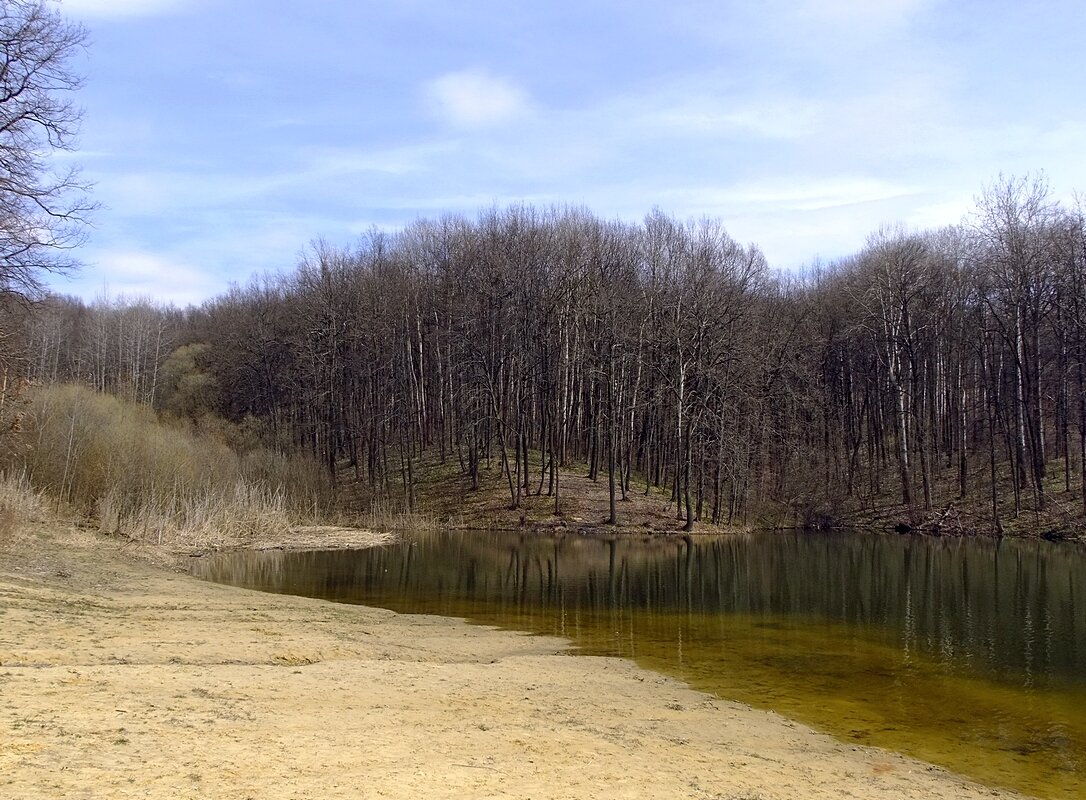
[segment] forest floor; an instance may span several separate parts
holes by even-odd
[[[555,512],[555,499],[547,480],[542,477],[538,454],[534,452],[528,488],[522,488],[519,503],[514,509],[508,481],[496,460],[489,468],[480,467],[478,487],[472,488],[469,480],[453,459],[441,464],[435,459],[416,464],[416,513],[399,519],[396,514],[375,515],[370,526],[378,529],[432,525],[444,528],[555,531],[590,533],[642,534],[681,533],[686,515],[678,515],[669,488],[652,486],[647,489],[643,478],[634,478],[625,500],[616,484],[616,524],[609,523],[609,489],[606,471],[591,479],[587,464],[573,464],[559,470],[559,511]],[[341,493],[349,505],[366,509],[372,499],[359,483],[346,482]],[[695,533],[722,533],[741,530],[741,526],[713,525],[708,521],[712,510],[703,508],[703,519],[697,522]]]
[[[998,475],[996,487],[998,526],[995,522],[991,502],[991,481],[981,467],[974,464],[966,495],[961,497],[955,468],[945,467],[933,475],[932,510],[924,510],[921,494],[917,491],[912,515],[901,501],[900,485],[893,480],[884,480],[879,491],[864,497],[841,498],[835,503],[826,503],[826,515],[839,526],[893,531],[900,524],[911,524],[915,531],[922,534],[1004,536],[1020,538],[1045,538],[1055,541],[1086,542],[1086,524],[1079,476],[1073,473],[1069,480],[1061,462],[1053,460],[1049,464],[1044,484],[1044,511],[1037,510],[1035,496],[1029,488],[1021,489],[1019,507],[1015,510],[1014,493],[1008,468],[1004,464]]]
[[[369,526],[379,530],[427,527],[441,528],[523,530],[627,534],[680,534],[685,521],[667,487],[646,486],[643,477],[635,477],[625,500],[617,495],[617,524],[609,524],[609,492],[606,472],[591,480],[586,464],[575,464],[560,470],[560,512],[555,514],[555,503],[546,480],[541,480],[539,454],[533,452],[529,486],[521,492],[519,505],[514,509],[508,483],[497,461],[480,471],[478,487],[474,489],[453,458],[443,463],[431,458],[415,464],[415,514],[370,514]],[[891,533],[906,524],[919,534],[961,536],[1005,536],[1086,542],[1086,528],[1078,477],[1066,482],[1062,464],[1053,461],[1046,479],[1046,511],[1034,511],[1032,495],[1023,489],[1020,510],[1015,514],[1014,494],[1007,468],[1001,471],[997,492],[999,499],[999,529],[993,523],[989,484],[979,465],[974,465],[968,495],[960,497],[956,469],[944,468],[934,474],[932,510],[924,510],[918,486],[912,514],[901,502],[900,489],[892,475],[884,475],[878,490],[858,486],[853,496],[818,501],[811,522],[820,527],[865,529]],[[757,516],[740,523],[711,525],[711,509],[705,508],[692,533],[718,534],[742,531],[792,528],[800,525],[800,515],[785,503],[766,504]],[[373,499],[360,484],[348,481],[342,485],[341,499],[357,509],[368,507]],[[397,507],[402,507],[402,486],[393,486]]]
[[[176,570],[177,556],[51,521],[12,525],[0,534],[0,798],[336,798],[495,797],[572,798],[670,797],[763,800],[782,798],[971,798],[1012,797],[894,753],[846,745],[776,715],[708,696],[623,660],[569,655],[564,641],[472,626],[463,622],[256,592],[207,583]],[[273,546],[307,545],[284,539]]]
[[[493,528],[523,528],[589,531],[612,530],[623,532],[678,532],[685,522],[678,518],[668,492],[654,487],[646,495],[644,485],[631,487],[626,499],[622,499],[620,490],[616,487],[616,525],[609,524],[609,489],[606,474],[593,481],[587,474],[587,469],[568,468],[561,470],[559,479],[560,513],[555,515],[553,495],[548,495],[546,482],[541,487],[538,473],[534,475],[527,490],[521,495],[519,508],[511,508],[511,492],[499,476],[483,476],[481,488],[473,492],[463,490],[467,480],[459,475],[437,480],[425,488],[430,504],[455,519],[459,513],[466,526],[474,523]]]

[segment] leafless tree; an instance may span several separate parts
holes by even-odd
[[[44,274],[68,270],[77,265],[72,250],[83,241],[86,219],[93,206],[77,167],[64,166],[64,153],[74,150],[82,113],[71,97],[82,81],[72,68],[72,61],[86,43],[86,29],[64,19],[53,3],[46,0],[1,0],[0,5],[0,292],[25,298],[40,295]]]

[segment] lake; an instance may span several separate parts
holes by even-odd
[[[1034,541],[889,536],[863,533],[765,533],[711,537],[602,537],[459,531],[421,535],[395,545],[364,551],[231,553],[200,560],[193,571],[205,579],[257,589],[389,608],[397,611],[461,617],[477,623],[569,638],[577,653],[627,657],[648,668],[677,676],[696,688],[795,718],[850,742],[898,750],[992,784],[1055,800],[1086,797],[1086,550],[1071,545]]]

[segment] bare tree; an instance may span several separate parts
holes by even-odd
[[[82,81],[69,64],[86,42],[85,28],[67,21],[48,0],[0,0],[0,293],[28,298],[40,294],[43,274],[68,270],[76,264],[71,252],[83,239],[84,224],[93,204],[75,166],[56,171],[57,153],[74,149],[82,113],[71,97]]]
[[[76,380],[163,407],[216,412],[272,440],[279,450],[309,450],[338,478],[341,502],[407,510],[427,507],[434,466],[459,463],[458,494],[501,487],[523,523],[549,506],[556,525],[572,501],[562,472],[585,467],[614,523],[636,524],[638,505],[622,506],[634,479],[670,502],[674,528],[702,523],[829,526],[872,517],[922,529],[999,530],[1026,511],[1022,522],[1082,525],[1076,501],[1086,502],[1086,236],[1082,212],[1061,209],[1042,182],[1010,179],[987,191],[967,224],[928,234],[888,228],[876,233],[862,252],[798,277],[774,275],[756,246],[742,247],[715,221],[681,223],[654,211],[639,225],[602,221],[583,209],[491,209],[474,221],[456,217],[417,223],[397,235],[374,232],[346,251],[319,243],[293,273],[237,289],[199,309],[177,312],[147,304],[82,303],[61,298],[28,306],[6,304],[32,324],[11,325],[11,348],[26,350],[26,376],[41,381]],[[1072,477],[1077,468],[1081,498],[1074,496]]]
[[[986,300],[1008,350],[1013,374],[1015,453],[1017,480],[1024,484],[1028,472],[1038,509],[1043,511],[1045,503],[1046,450],[1042,383],[1046,361],[1042,346],[1044,335],[1050,324],[1054,302],[1055,272],[1058,265],[1053,234],[1061,217],[1044,176],[1019,178],[1001,178],[978,198],[974,226],[979,255],[992,290]]]

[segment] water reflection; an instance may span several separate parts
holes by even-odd
[[[1075,614],[1075,599],[1086,586],[1086,561],[1080,552],[1036,542],[891,537],[841,534],[819,535],[787,534],[675,539],[610,539],[454,532],[367,552],[237,553],[202,562],[197,571],[204,577],[270,591],[307,595],[344,602],[379,603],[442,614],[452,609],[492,614],[622,610],[802,617],[848,623],[899,643],[905,655],[919,650],[950,665],[977,666],[1027,686],[1054,680],[1085,682],[1086,614]]]
[[[1086,614],[1074,605],[1086,585],[1086,558],[1080,550],[1037,542],[891,537],[854,534],[761,534],[715,538],[601,538],[450,532],[372,551],[234,554],[202,562],[197,571],[205,578],[267,590],[390,607],[395,610],[461,616],[477,621],[570,637],[584,652],[633,657],[645,665],[676,674],[700,688],[797,716],[852,740],[901,749],[987,780],[1049,797],[1086,797]]]

